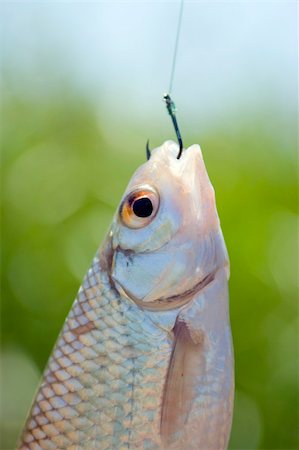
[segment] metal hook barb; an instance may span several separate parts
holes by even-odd
[[[148,138],[146,145],[146,154],[147,160],[149,160],[151,156],[151,152],[149,146],[149,140]]]
[[[177,122],[175,112],[176,114],[176,110],[175,105],[169,94],[165,93],[163,97],[166,103],[166,105],[168,112],[171,117],[176,134],[178,140],[179,146],[179,152],[176,159],[180,159],[183,149],[183,144],[181,136]]]

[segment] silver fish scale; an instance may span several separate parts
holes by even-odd
[[[165,378],[171,352],[172,344],[167,334],[153,324],[146,314],[127,299],[119,296],[111,289],[107,275],[100,270],[98,257],[96,257],[85,279],[63,328],[47,367],[24,432],[20,446],[20,450],[81,449],[154,449],[161,448],[159,430],[162,396]]]

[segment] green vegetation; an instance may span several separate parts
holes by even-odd
[[[3,379],[1,416],[2,424],[2,449],[13,449],[39,377],[85,272],[108,227],[126,185],[135,169],[145,158],[144,147],[133,147],[129,137],[123,139],[122,130],[118,130],[112,144],[102,132],[101,117],[86,100],[67,92],[38,101],[12,92],[3,100],[3,150],[3,197],[2,234],[3,238],[2,287],[2,309]],[[236,379],[236,404],[230,449],[298,449],[298,307],[296,295],[298,249],[296,239],[296,172],[294,139],[283,140],[277,123],[270,129],[259,120],[253,119],[239,127],[238,133],[228,134],[223,129],[204,136],[188,136],[188,143],[200,142],[208,170],[216,191],[218,209],[231,261],[231,318],[235,351]]]

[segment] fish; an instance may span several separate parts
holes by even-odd
[[[85,450],[162,449],[166,450],[227,449],[232,421],[234,393],[234,358],[230,323],[228,294],[229,260],[216,207],[214,190],[206,170],[200,146],[195,144],[184,150],[181,157],[177,159],[179,148],[175,142],[167,141],[152,151],[148,161],[139,167],[131,179],[113,219],[112,224],[85,277],[63,327],[45,370],[18,446],[18,450],[48,450],[52,449]]]

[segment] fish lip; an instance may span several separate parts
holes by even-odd
[[[112,276],[113,281],[115,289],[120,293],[117,284],[121,289],[126,297],[142,308],[147,310],[154,311],[161,311],[172,310],[181,307],[185,305],[197,294],[201,291],[213,281],[215,277],[217,270],[210,273],[202,279],[194,284],[191,288],[181,293],[172,296],[166,297],[162,297],[158,299],[147,302],[145,302],[135,297],[131,292],[124,288],[122,284]]]

